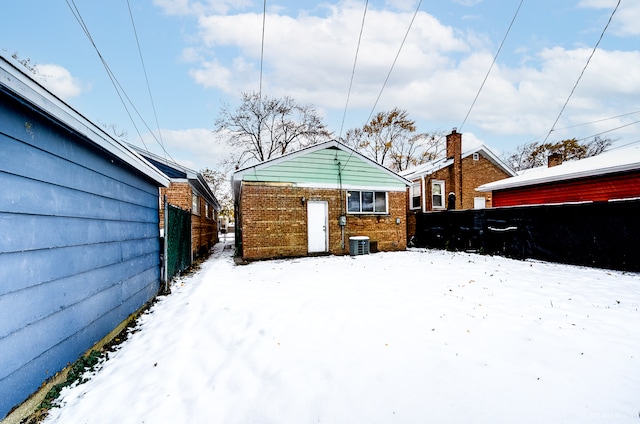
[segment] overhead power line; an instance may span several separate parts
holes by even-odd
[[[404,45],[417,15],[422,4],[422,0],[420,0],[413,15],[406,32],[391,66],[383,84],[377,98],[369,115],[365,123],[366,125],[373,115],[378,102],[384,90]],[[352,151],[346,161],[341,167],[340,170],[344,170],[349,162],[354,152]],[[363,26],[364,24],[364,16],[363,18]]]
[[[340,129],[339,138],[340,140],[342,133],[343,129],[349,102],[351,90],[352,90],[353,81],[358,57],[365,21],[368,5],[368,0],[366,0],[361,26],[357,45],[351,77],[346,101]]]
[[[148,151],[148,149],[140,131],[124,99],[128,101],[132,108],[143,123],[151,135],[160,146],[166,154],[170,156],[146,122],[122,86],[109,66],[106,60],[97,46],[86,24],[83,19],[81,14],[75,3],[75,0],[65,0],[69,8],[92,45],[104,67],[111,82],[118,96],[142,143]]]
[[[603,30],[597,42],[592,51],[579,76],[568,97],[560,111],[554,123],[543,141],[546,142],[548,138],[553,131],[572,96],[574,92],[586,70],[600,43],[603,38],[605,33],[613,18],[620,4],[620,0],[618,1],[616,5],[610,16],[608,21]]]
[[[138,51],[144,75],[149,96],[151,103],[158,132],[159,141],[162,149],[165,153],[165,155],[169,155],[164,147],[164,144],[155,106],[155,103],[153,97],[145,64],[136,28],[134,19],[129,0],[127,0],[127,4],[132,25]]]
[[[521,0],[508,28],[497,51],[481,85],[462,123],[459,127],[461,131],[469,116],[482,90],[496,61],[498,56],[511,29],[520,10],[524,0]]]
[[[565,130],[598,123],[604,122],[610,120],[628,116],[640,113],[640,110],[636,111],[618,115],[611,117],[603,118],[583,123],[577,124],[555,129],[554,131],[558,131]],[[632,125],[640,122],[640,121],[634,121],[629,124],[622,125],[606,131],[605,132],[609,132]],[[538,136],[534,138],[527,142],[527,144],[534,142],[539,139],[545,136],[546,133]],[[587,139],[601,134],[603,133],[599,133],[594,135],[582,138],[581,140]]]
[[[401,44],[391,66],[380,91],[375,102],[368,118],[365,124],[369,122],[375,111],[378,102],[384,90],[401,52],[410,31],[421,6],[423,0],[420,0],[413,16],[411,20]]]
[[[259,88],[259,101],[261,104],[262,98],[262,93],[263,71],[264,54],[265,36],[266,12],[266,0],[264,0],[263,5],[263,20],[262,25],[261,48],[260,65]]]

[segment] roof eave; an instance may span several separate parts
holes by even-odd
[[[116,140],[100,128],[30,77],[0,54],[0,84],[14,96],[27,102],[40,112],[60,124],[81,135],[102,150],[122,161],[161,186],[168,186],[169,178],[122,143]]]

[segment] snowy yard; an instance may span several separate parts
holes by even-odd
[[[227,249],[205,262],[197,274],[177,282],[171,295],[163,298],[139,322],[140,331],[132,335],[88,383],[63,391],[62,408],[52,410],[46,423],[296,423],[640,423],[640,275],[635,274],[451,252],[422,250],[351,257],[323,257],[259,262],[236,267]]]

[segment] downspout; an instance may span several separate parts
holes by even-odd
[[[424,213],[426,212],[426,201],[427,195],[426,182],[425,175],[421,175],[421,187],[422,199],[421,212]]]

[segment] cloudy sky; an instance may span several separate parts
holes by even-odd
[[[265,0],[250,0],[116,0],[100,2],[92,0],[19,0],[5,5],[0,33],[0,53],[7,58],[15,54],[35,67],[45,85],[94,122],[124,131],[129,142],[159,153],[161,141],[173,159],[194,169],[215,168],[228,151],[211,130],[222,106],[236,107],[242,92],[258,92],[262,67],[262,93],[274,97],[291,96],[300,103],[314,105],[336,137],[364,124],[371,114],[397,107],[407,110],[420,132],[459,130],[466,141],[481,141],[500,154],[532,141],[591,138],[596,135],[616,139],[618,145],[640,141],[640,61],[640,3],[627,0],[614,0],[331,0]]]

